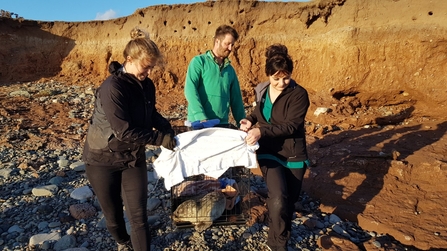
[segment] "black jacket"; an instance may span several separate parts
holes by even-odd
[[[276,99],[273,105],[271,114],[270,123],[265,120],[261,108],[265,102],[264,95],[270,84],[268,81],[260,84],[255,88],[256,96],[256,106],[254,111],[247,118],[254,125],[258,123],[261,133],[261,137],[258,142],[260,146],[256,154],[272,154],[283,160],[290,161],[303,161],[308,159],[305,136],[305,130],[304,126],[306,114],[310,104],[307,91],[302,87],[292,80],[287,88],[283,90],[281,94]]]
[[[158,113],[155,107],[156,102],[155,95],[155,87],[151,79],[147,78],[143,81],[139,81],[133,75],[122,72],[122,65],[117,62],[112,62],[109,67],[109,71],[112,75],[107,78],[97,90],[95,96],[95,105],[93,114],[84,146],[83,159],[87,164],[105,166],[121,166],[126,167],[145,166],[145,144],[161,145],[164,134],[172,131],[170,123]]]

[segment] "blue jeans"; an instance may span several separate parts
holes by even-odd
[[[106,220],[107,229],[117,243],[124,243],[131,239],[132,244],[134,251],[146,251],[150,249],[150,232],[147,220],[147,170],[145,166],[130,168],[126,167],[104,166],[94,166],[86,164],[86,171],[87,177],[97,197]],[[131,226],[131,236],[127,234],[124,216],[123,203],[126,210],[126,214]]]

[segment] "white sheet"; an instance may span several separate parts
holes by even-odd
[[[205,128],[205,129],[190,131],[176,135],[177,145],[173,152],[163,147],[161,153],[154,163],[154,168],[158,177],[163,177],[165,186],[168,191],[171,187],[182,182],[184,178],[196,175],[203,174],[218,179],[229,167],[238,166],[243,166],[247,168],[253,168],[257,167],[256,156],[255,151],[259,148],[258,144],[250,146],[245,143],[245,138],[248,133],[238,130],[223,128]]]

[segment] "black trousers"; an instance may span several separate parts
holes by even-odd
[[[87,177],[98,199],[105,217],[108,230],[117,243],[124,243],[131,238],[132,245],[135,251],[145,251],[150,250],[150,232],[147,220],[147,185],[148,183],[146,166],[130,168],[125,167],[99,166],[86,165],[86,171]],[[125,211],[130,223],[131,229],[131,236],[127,234],[124,216],[123,203],[125,207]]]
[[[267,205],[269,214],[269,226],[267,244],[273,248],[285,248],[290,237],[292,217],[295,210],[294,203],[298,201],[302,185],[303,178],[307,167],[302,168],[292,169],[284,167],[276,161],[272,160],[259,160],[259,165],[268,189]]]

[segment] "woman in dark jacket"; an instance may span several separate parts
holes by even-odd
[[[287,46],[276,44],[266,48],[266,62],[265,71],[270,81],[259,84],[255,89],[256,95],[256,107],[252,114],[240,121],[240,129],[247,132],[246,142],[251,145],[258,142],[257,159],[268,189],[268,195],[267,204],[269,212],[269,227],[267,244],[270,250],[287,250],[287,243],[290,237],[292,217],[294,212],[294,203],[298,200],[306,168],[309,164],[306,146],[304,122],[306,114],[310,104],[307,91],[291,79],[293,68],[293,62],[288,53]],[[256,123],[259,126],[253,127]]]
[[[118,250],[131,250],[146,251],[150,249],[150,235],[147,220],[147,171],[145,155],[145,148],[147,144],[157,146],[161,145],[172,150],[175,146],[174,133],[169,122],[156,111],[155,84],[148,77],[155,65],[159,63],[162,56],[156,44],[148,38],[147,34],[138,29],[132,29],[131,34],[132,40],[128,42],[123,53],[125,61],[122,65],[115,61],[110,64],[109,69],[110,75],[97,90],[94,110],[84,147],[83,158],[86,164],[86,171],[87,177],[99,201],[106,220],[107,228],[118,245]],[[131,228],[131,235],[127,234],[124,217],[123,203]]]

